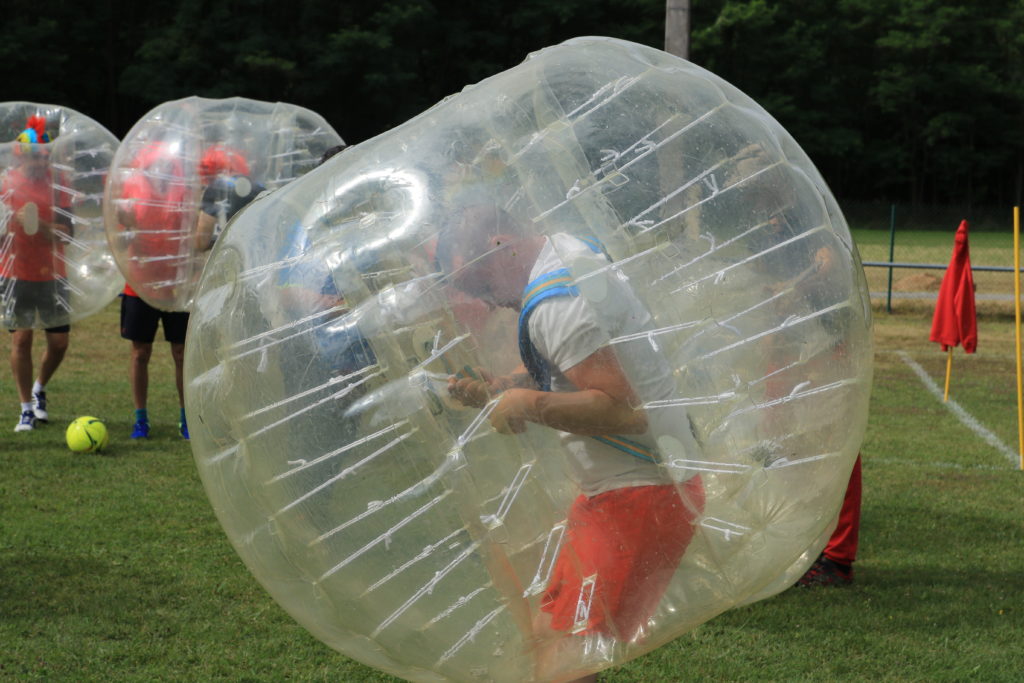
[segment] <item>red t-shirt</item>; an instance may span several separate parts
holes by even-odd
[[[138,284],[171,282],[177,278],[180,265],[189,255],[189,231],[183,223],[186,217],[185,204],[187,189],[183,182],[171,182],[163,193],[157,193],[148,178],[141,173],[137,173],[125,181],[121,194],[122,199],[131,201],[128,209],[135,223],[127,229],[134,231],[129,254],[130,279]]]
[[[12,168],[6,174],[0,187],[0,197],[13,213],[8,223],[7,231],[13,238],[8,252],[0,254],[0,277],[21,280],[42,282],[51,281],[66,274],[63,259],[63,242],[59,239],[52,239],[47,231],[38,228],[30,235],[15,215],[28,203],[35,204],[40,222],[52,222],[54,217],[53,204],[53,184],[49,169],[41,178],[31,178],[25,175],[17,168]]]

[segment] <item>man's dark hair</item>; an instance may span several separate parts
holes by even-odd
[[[340,144],[331,147],[324,151],[317,165],[321,165],[334,156],[342,152],[348,148],[348,145],[344,144]]]

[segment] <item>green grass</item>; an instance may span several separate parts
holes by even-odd
[[[952,254],[956,225],[947,230],[900,230],[896,231],[893,261],[900,263],[930,264],[938,267],[926,269],[893,268],[893,305],[905,310],[907,298],[926,293],[936,293]],[[970,253],[978,306],[992,312],[1011,313],[1014,284],[1012,272],[996,272],[976,269],[980,267],[997,267],[1013,269],[1013,237],[1009,231],[993,232],[970,232]],[[890,234],[888,230],[854,229],[852,233],[863,261],[876,263],[889,262]],[[885,296],[889,286],[889,268],[866,266],[865,271],[871,292]],[[934,299],[930,299],[929,306],[934,306]]]
[[[328,649],[295,624],[251,578],[219,528],[196,474],[188,444],[176,436],[177,411],[167,344],[158,341],[151,371],[153,438],[141,444],[128,440],[132,415],[127,377],[128,343],[118,338],[116,305],[75,327],[69,358],[49,387],[54,423],[29,434],[13,434],[17,403],[9,381],[3,384],[9,422],[0,432],[0,680],[95,681],[281,681],[394,681]],[[851,588],[786,593],[724,614],[654,652],[604,675],[607,681],[802,680],[883,681],[1019,680],[1024,669],[1024,476],[1008,458],[961,424],[923,385],[897,352],[904,351],[941,385],[946,357],[927,338],[930,311],[924,308],[897,315],[876,314],[876,378],[864,455],[864,507],[857,581]],[[1015,451],[1017,439],[1012,317],[996,314],[982,316],[979,352],[971,357],[956,351],[952,398]],[[63,447],[63,426],[82,413],[103,417],[111,431],[111,445],[104,455],[75,455]]]
[[[947,230],[896,230],[895,261],[907,261],[948,264],[953,247],[953,237],[956,232],[956,225]],[[1012,267],[1014,263],[1014,238],[1011,232],[971,232],[971,262],[975,265],[994,265]],[[852,233],[861,257],[866,261],[889,261],[889,230],[875,230],[853,229]],[[907,256],[923,256],[927,258],[911,259]]]
[[[127,374],[129,344],[118,337],[117,304],[74,327],[69,356],[50,385],[51,423],[29,434],[12,433],[17,403],[10,382],[3,384],[11,422],[0,431],[3,474],[0,480],[0,679],[5,680],[332,680],[388,680],[322,646],[277,607],[246,571],[221,531],[198,478],[188,444],[177,435],[178,409],[168,345],[158,338],[151,366],[150,418],[153,424],[152,439],[136,443],[129,439],[133,417]],[[86,413],[103,418],[111,434],[110,447],[101,455],[73,454],[64,446],[63,431],[72,418]]]
[[[894,260],[900,262],[948,264],[952,251],[956,225],[946,231],[896,230]],[[1010,232],[979,232],[970,232],[969,237],[972,264],[976,266],[992,266],[1013,267],[1013,238]],[[889,261],[890,237],[889,230],[877,230],[853,229],[852,234],[864,261]]]
[[[876,310],[876,366],[868,431],[863,448],[864,504],[856,585],[847,590],[787,591],[772,599],[726,613],[664,647],[606,677],[609,681],[672,680],[1017,681],[1024,667],[1020,636],[1024,628],[1024,474],[1003,454],[980,440],[931,395],[897,352],[902,350],[942,387],[946,355],[927,340],[930,312],[891,317]],[[1012,320],[997,315],[979,320],[980,351],[972,356],[955,352],[951,397],[1016,452],[1017,436]]]

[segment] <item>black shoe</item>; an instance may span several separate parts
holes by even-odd
[[[834,586],[838,587],[851,585],[853,581],[853,566],[835,562],[822,554],[817,559],[798,582],[794,586],[807,588],[821,586]]]

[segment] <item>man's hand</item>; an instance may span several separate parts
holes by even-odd
[[[820,247],[815,254],[815,264],[816,272],[823,273],[828,273],[832,268],[834,261],[833,251],[828,247]]]
[[[500,393],[492,388],[494,377],[486,371],[480,368],[476,368],[470,373],[459,373],[450,377],[448,381],[448,391],[450,396],[460,403],[468,407],[481,408],[490,401],[492,394]]]
[[[464,405],[471,407],[481,408],[485,405],[494,397],[513,388],[536,389],[537,385],[526,371],[521,367],[507,375],[495,376],[481,368],[471,368],[467,366],[463,370],[450,377],[448,381],[448,389],[451,396]]]
[[[489,416],[493,428],[501,434],[516,434],[524,431],[526,421],[585,436],[607,434],[642,434],[647,428],[646,412],[638,408],[639,401],[610,347],[603,347],[566,371],[565,376],[578,390],[565,392],[539,391],[527,372],[520,371],[496,378],[479,368],[449,377],[448,388],[451,397],[466,406],[482,408],[494,397],[500,395],[500,399]]]
[[[519,389],[509,389],[502,394],[501,398],[489,416],[489,420],[493,428],[499,433],[509,435],[521,433],[526,430],[526,415],[530,394],[535,393],[529,390]]]

